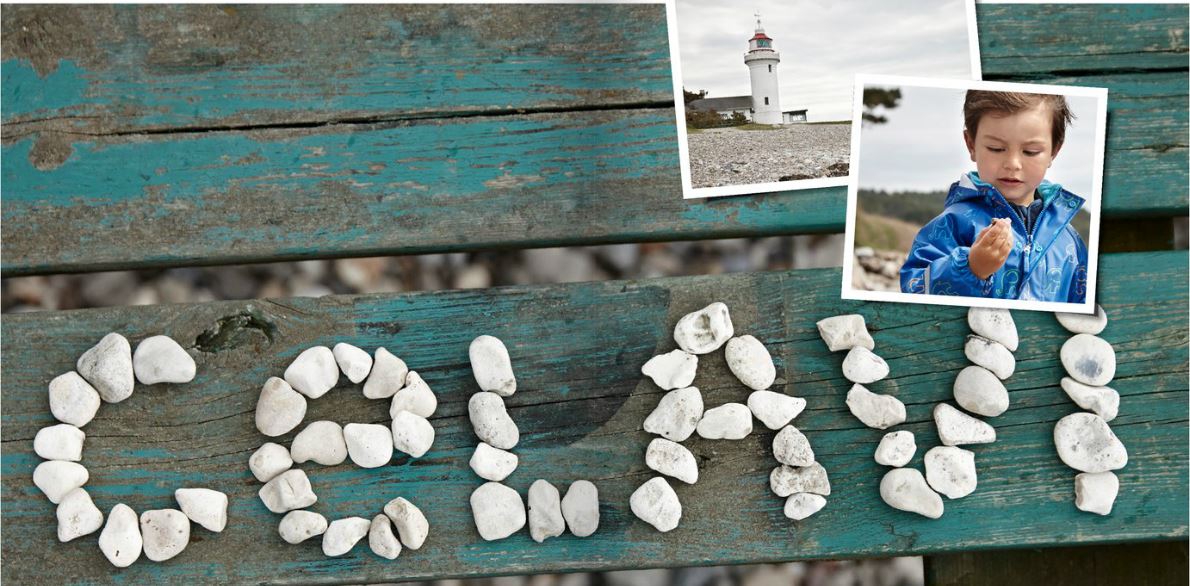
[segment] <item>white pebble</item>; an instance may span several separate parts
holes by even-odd
[[[927,451],[924,457],[924,464],[928,483],[935,491],[953,499],[961,498],[970,494],[977,488],[977,478],[973,452],[956,447],[948,446],[938,446]]]
[[[283,513],[312,505],[317,501],[317,497],[313,491],[306,473],[300,469],[292,469],[280,474],[265,484],[258,492],[260,498],[269,510],[275,513]]]
[[[787,426],[775,435],[772,445],[774,456],[780,463],[792,466],[808,466],[814,463],[815,459],[813,451],[808,440],[804,434],[792,426]]]
[[[677,322],[674,331],[674,337],[675,341],[681,349],[689,353],[698,355],[710,353],[718,349],[733,336],[734,331],[729,312],[727,306],[721,302],[715,302],[702,309],[686,315]]]
[[[395,393],[392,397],[389,413],[391,418],[401,411],[407,411],[424,418],[429,418],[434,414],[438,403],[435,394],[415,370],[407,373],[405,386]]]
[[[1083,511],[1104,515],[1110,514],[1119,491],[1119,481],[1116,475],[1109,471],[1097,473],[1079,473],[1075,478],[1076,507]]]
[[[826,499],[821,495],[809,493],[796,493],[789,496],[785,503],[783,512],[785,516],[793,520],[802,520],[816,513],[826,506]]]
[[[520,496],[515,490],[497,482],[488,482],[473,491],[470,500],[474,521],[480,535],[484,540],[491,541],[505,538],[520,530],[526,524],[526,511]]]
[[[1002,309],[971,307],[968,312],[968,323],[970,328],[975,334],[1002,344],[1010,351],[1015,352],[1018,347],[1019,341],[1017,329],[1013,318],[1009,310]]]
[[[1061,381],[1061,387],[1074,402],[1080,407],[1094,412],[1102,417],[1106,421],[1111,421],[1117,416],[1120,398],[1118,392],[1109,387],[1089,386],[1064,376]]]
[[[1116,359],[1113,347],[1105,340],[1089,334],[1078,334],[1068,339],[1063,345],[1060,351],[1060,360],[1070,376],[1079,382],[1092,386],[1105,386],[1114,378],[1116,367]]]
[[[518,456],[511,452],[495,448],[485,442],[481,442],[476,447],[469,462],[470,467],[477,475],[486,480],[498,482],[502,481],[515,470],[518,464]]]
[[[867,426],[876,429],[885,429],[904,422],[907,416],[904,404],[898,399],[890,395],[873,393],[858,383],[851,387],[847,395],[846,402],[849,409],[854,416]]]
[[[60,460],[76,462],[81,460],[85,434],[77,427],[67,424],[58,424],[40,429],[35,436],[34,443],[34,450],[37,455],[46,460]]]
[[[469,357],[473,375],[481,390],[493,392],[500,396],[505,397],[513,395],[516,390],[516,382],[507,348],[501,340],[493,336],[487,335],[481,335],[474,339],[469,346]]]
[[[194,379],[196,372],[196,365],[194,360],[178,343],[168,336],[160,335],[147,338],[139,343],[133,355],[133,367],[136,380],[145,385],[161,383],[187,383]]]
[[[717,439],[736,440],[746,438],[752,431],[752,414],[748,407],[739,403],[728,403],[705,411],[696,428],[698,435],[706,439]]]
[[[862,384],[869,384],[885,378],[889,373],[889,366],[882,358],[862,346],[856,346],[849,351],[842,364],[842,370],[845,377],[852,382]]]
[[[831,490],[829,480],[826,470],[816,462],[804,467],[795,467],[784,465],[774,468],[770,475],[770,489],[779,497],[787,497],[796,493],[811,493],[829,497]]]
[[[261,482],[267,482],[292,467],[293,461],[287,448],[275,443],[269,442],[264,444],[253,453],[249,460],[249,467],[255,477]]]
[[[896,467],[905,466],[912,458],[916,451],[915,437],[911,431],[896,431],[884,435],[875,452],[874,458],[878,464]]]
[[[263,386],[259,396],[255,413],[255,422],[259,431],[266,436],[275,437],[285,434],[297,427],[304,418],[307,408],[306,398],[301,394],[295,391],[285,380],[275,377],[270,377]]]
[[[668,476],[676,478],[688,484],[695,484],[698,479],[698,469],[695,457],[689,450],[680,444],[663,438],[654,438],[647,448],[645,458],[646,465],[651,469]]]
[[[667,392],[643,423],[643,429],[647,432],[662,436],[673,441],[682,442],[695,432],[699,421],[703,415],[703,403],[701,394],[696,387],[688,387]]]
[[[571,484],[562,500],[561,505],[563,515],[570,532],[577,537],[586,537],[595,533],[599,524],[599,511],[598,488],[592,483],[585,480],[578,480]]]
[[[329,557],[336,557],[348,553],[369,531],[371,524],[370,520],[360,517],[350,517],[331,521],[323,535],[322,546],[323,553]]]
[[[867,330],[864,317],[858,314],[850,314],[831,317],[821,320],[816,324],[820,335],[831,352],[843,350],[849,350],[855,347],[863,347],[869,350],[874,349],[874,342]]]
[[[103,524],[103,514],[94,504],[88,493],[82,488],[76,488],[65,495],[57,507],[56,514],[58,524],[57,535],[60,542],[68,542],[78,537],[90,534],[98,530]]]
[[[80,356],[76,365],[76,370],[99,394],[104,401],[114,403],[125,400],[133,393],[134,383],[134,375],[130,343],[125,337],[117,333],[108,333],[100,342]]]
[[[688,353],[680,349],[676,349],[668,353],[655,356],[645,363],[641,370],[643,374],[651,378],[658,387],[668,390],[689,386],[693,381],[696,374],[698,359],[696,355]]]
[[[429,526],[427,518],[416,506],[402,497],[398,497],[387,503],[383,509],[385,514],[390,518],[397,530],[403,545],[411,550],[419,550],[428,536]]]
[[[345,343],[338,343],[332,348],[332,353],[340,370],[353,384],[357,384],[367,378],[372,368],[373,359],[367,352],[353,345]]]
[[[777,430],[788,424],[802,412],[806,405],[805,399],[786,395],[768,390],[753,391],[748,397],[747,406],[755,417],[771,430]]]
[[[310,423],[294,437],[290,450],[292,459],[296,463],[303,463],[311,460],[321,465],[336,465],[345,461],[347,457],[347,448],[342,428],[337,422],[323,420]]]
[[[435,436],[434,428],[427,419],[418,416],[408,411],[401,411],[393,418],[391,432],[392,442],[396,449],[415,458],[423,456],[432,446]]]
[[[764,345],[750,334],[733,338],[727,342],[725,356],[728,367],[737,378],[746,386],[754,390],[766,390],[774,383],[776,376],[776,369],[770,354]]]
[[[954,396],[957,403],[965,409],[973,413],[989,417],[999,416],[1006,411],[1009,405],[1009,395],[1007,389],[997,376],[982,366],[971,365],[964,368],[956,377],[953,387]]]
[[[401,545],[393,531],[392,524],[386,515],[381,514],[374,517],[370,524],[368,535],[370,549],[377,555],[389,560],[396,559],[401,551]]]
[[[538,478],[530,487],[528,493],[528,520],[531,538],[540,544],[549,538],[561,535],[565,529],[565,523],[561,509],[560,494],[557,488],[547,481]]]
[[[315,536],[322,535],[328,527],[328,522],[323,515],[305,510],[294,510],[287,513],[282,519],[278,527],[279,534],[287,543],[297,544]]]
[[[635,515],[642,520],[654,526],[658,531],[667,532],[677,527],[681,517],[682,507],[677,495],[663,477],[654,477],[637,488],[630,497],[630,508]]]
[[[933,416],[939,437],[944,445],[950,446],[991,443],[996,440],[996,433],[994,428],[985,422],[968,415],[946,403],[940,403],[933,409]]]
[[[52,460],[43,462],[36,467],[33,474],[34,483],[47,497],[52,503],[57,504],[70,492],[82,486],[88,481],[89,477],[87,469],[78,463],[65,461]]]
[[[284,372],[283,378],[293,389],[312,399],[319,398],[336,385],[339,375],[339,369],[332,350],[324,346],[315,346],[305,350],[297,356]]]
[[[519,430],[507,412],[503,399],[499,395],[489,392],[478,392],[471,396],[468,405],[469,418],[476,435],[480,440],[500,449],[508,450],[515,447],[519,440]]]
[[[362,390],[364,397],[371,399],[376,399],[392,397],[406,384],[407,377],[409,370],[405,362],[391,353],[386,349],[382,347],[376,350],[372,368]]]
[[[880,483],[880,495],[885,502],[895,509],[916,513],[926,517],[936,519],[941,517],[944,511],[944,505],[941,497],[928,486],[926,480],[918,470],[911,468],[894,468],[885,474]]]
[[[188,519],[213,532],[222,532],[227,523],[228,498],[226,494],[215,490],[203,488],[182,488],[175,490],[175,497],[183,513]]]
[[[1108,319],[1104,310],[1101,305],[1096,304],[1094,314],[1055,313],[1058,322],[1071,333],[1082,334],[1097,335],[1103,331],[1107,325]]]
[[[387,426],[379,424],[367,424],[349,423],[343,427],[343,436],[346,444],[349,457],[355,464],[363,468],[376,468],[385,465],[391,460],[394,448],[393,435]]]
[[[48,388],[50,409],[55,418],[61,421],[81,428],[93,419],[101,403],[100,395],[92,386],[75,371],[71,371],[55,378],[51,381]]]
[[[98,540],[99,548],[105,556],[114,566],[122,568],[129,566],[139,558],[143,549],[143,541],[140,529],[139,520],[135,512],[129,507],[121,503],[114,506],[107,516],[107,520]]]
[[[1015,359],[1012,353],[1001,343],[987,339],[981,336],[969,335],[964,348],[965,355],[973,363],[989,370],[1002,380],[1010,377],[1015,369]]]
[[[1102,417],[1090,413],[1081,412],[1064,416],[1054,427],[1054,440],[1060,459],[1072,468],[1083,472],[1096,473],[1119,469],[1127,465],[1128,455],[1125,446],[1116,436]]]
[[[147,510],[140,515],[140,527],[143,540],[144,555],[150,560],[156,562],[166,561],[180,554],[189,543],[190,533],[190,521],[182,512],[174,509]]]

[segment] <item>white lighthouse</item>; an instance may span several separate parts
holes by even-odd
[[[759,15],[757,15],[757,23],[754,36],[749,40],[749,50],[745,55],[744,60],[750,71],[753,117],[753,123],[777,125],[782,123],[782,113],[779,102],[779,89],[777,67],[780,61],[780,54],[772,48],[772,39],[766,35],[760,21]]]

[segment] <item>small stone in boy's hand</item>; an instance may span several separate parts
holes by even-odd
[[[988,278],[1003,266],[1013,245],[1013,234],[1009,221],[1004,218],[994,219],[989,226],[981,230],[971,246],[969,256],[969,266],[972,273],[982,280]]]

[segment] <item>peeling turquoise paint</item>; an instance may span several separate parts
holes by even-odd
[[[673,153],[666,146],[673,131],[667,116],[660,115],[630,122],[621,120],[585,125],[576,120],[534,119],[477,119],[441,124],[419,124],[355,133],[313,134],[275,140],[258,140],[236,133],[197,134],[149,141],[112,144],[75,143],[73,156],[60,167],[44,171],[34,168],[28,157],[33,141],[20,141],[3,147],[4,219],[19,216],[22,207],[88,205],[160,198],[166,204],[180,197],[201,211],[205,197],[217,197],[231,190],[277,189],[317,192],[326,184],[341,184],[375,212],[400,217],[406,213],[384,200],[399,195],[416,198],[432,195],[479,193],[524,181],[539,189],[550,184],[588,181],[592,178],[640,178]],[[623,149],[625,144],[660,143],[657,150],[640,152]],[[456,151],[467,153],[462,160],[448,155]],[[479,144],[491,147],[473,151]]]
[[[0,95],[2,99],[4,121],[41,112],[47,116],[64,114],[63,110],[73,111],[93,99],[86,97],[89,81],[84,70],[71,60],[63,60],[58,63],[57,69],[42,79],[28,62],[15,59],[5,59],[0,65],[0,75],[3,79]]]
[[[663,18],[652,27],[634,23],[620,28],[623,39],[621,50],[568,54],[547,46],[502,52],[500,44],[459,34],[447,42],[423,43],[410,55],[403,55],[398,46],[379,48],[328,70],[316,68],[307,62],[284,61],[222,68],[172,68],[167,72],[155,72],[144,67],[149,48],[144,39],[128,40],[132,58],[118,61],[101,71],[86,72],[71,61],[62,61],[57,71],[42,80],[27,63],[9,59],[3,63],[4,121],[41,111],[46,114],[119,112],[123,123],[144,127],[161,127],[249,117],[265,113],[315,114],[319,118],[372,113],[497,108],[525,108],[605,101],[602,96],[617,92],[663,100],[672,93],[666,32]],[[315,8],[294,11],[300,18],[326,18]],[[399,33],[398,40],[407,36],[400,22],[389,25]]]

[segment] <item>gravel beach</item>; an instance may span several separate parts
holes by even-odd
[[[851,123],[833,124],[796,124],[778,127],[771,130],[742,130],[734,128],[705,129],[688,134],[688,139],[693,187],[699,188],[754,184],[803,179],[847,176],[849,168]]]

